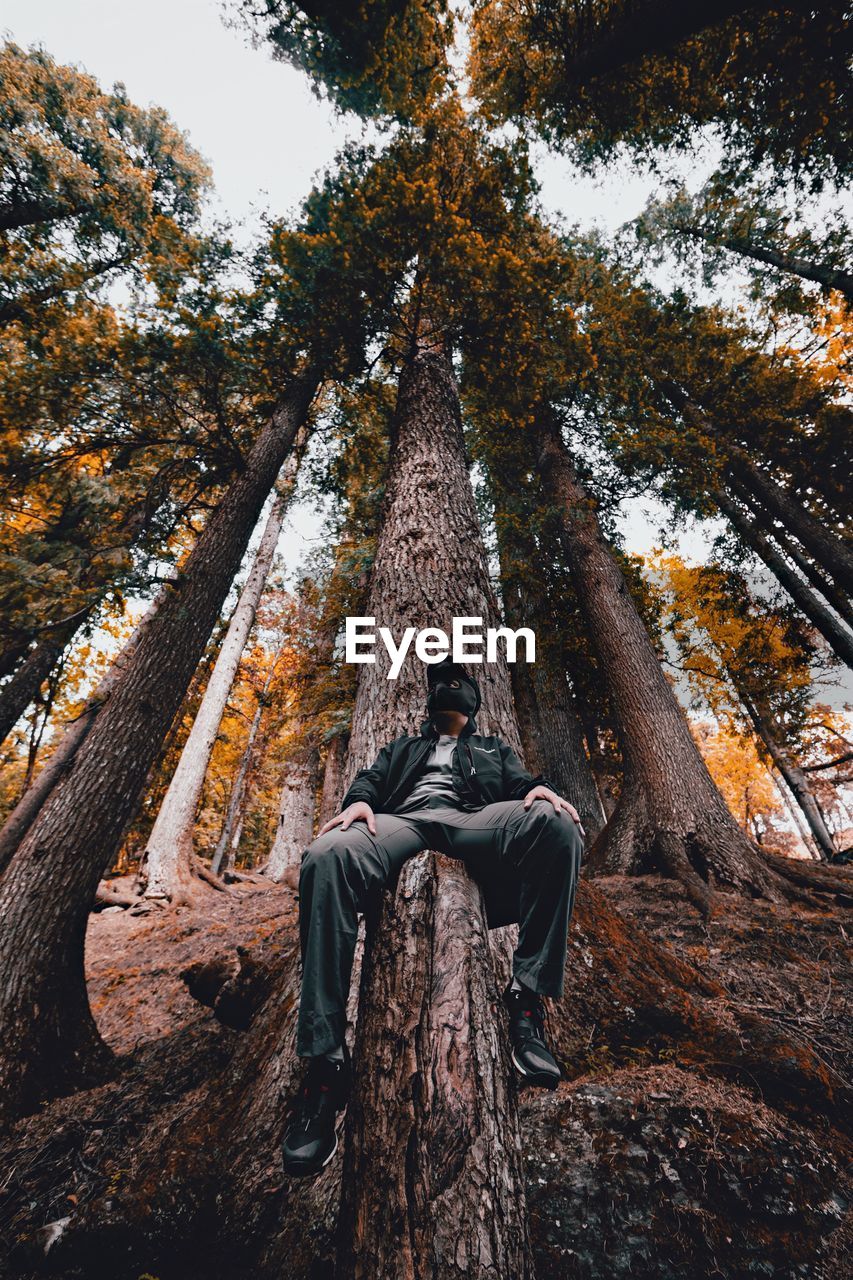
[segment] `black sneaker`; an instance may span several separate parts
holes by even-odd
[[[544,1007],[540,995],[523,986],[521,990],[513,990],[510,982],[503,994],[503,1001],[509,1013],[509,1028],[512,1047],[512,1061],[525,1080],[532,1085],[554,1089],[563,1077],[561,1070],[550,1051],[544,1037]]]
[[[285,1133],[282,1149],[284,1172],[295,1177],[316,1174],[331,1161],[338,1147],[337,1114],[345,1108],[351,1088],[352,1078],[351,1060],[348,1047],[343,1043],[344,1060],[329,1059],[322,1055],[311,1058],[296,1100],[294,1116]]]

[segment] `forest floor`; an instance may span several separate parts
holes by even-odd
[[[603,1040],[574,1008],[573,964],[596,967],[580,945],[570,950],[565,993],[566,1019],[552,1022],[567,1079],[553,1092],[523,1089],[520,1097],[528,1197],[538,1280],[611,1280],[757,1276],[845,1280],[853,1253],[849,1127],[768,1102],[759,1083],[681,1059],[678,1050],[647,1052],[634,1034],[619,1050],[611,1033]],[[223,1027],[189,993],[180,975],[185,966],[283,935],[297,938],[298,905],[295,893],[285,886],[242,883],[225,893],[205,892],[194,906],[136,914],[113,907],[92,915],[86,952],[90,997],[102,1034],[120,1057],[120,1073],[101,1087],[58,1100],[19,1123],[0,1149],[0,1274],[21,1278],[47,1274],[90,1279],[115,1276],[108,1259],[84,1269],[58,1267],[50,1244],[88,1203],[105,1202],[122,1184],[127,1147],[144,1128],[224,1067],[240,1033]],[[851,913],[819,904],[813,912],[736,899],[706,928],[674,882],[648,876],[599,878],[594,882],[618,913],[724,988],[734,1007],[776,1021],[796,1041],[802,1038],[839,1076],[849,1070],[853,981],[849,942]],[[137,1276],[152,1279],[142,1258]]]

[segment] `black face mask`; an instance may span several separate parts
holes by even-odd
[[[439,679],[430,689],[427,701],[427,711],[431,714],[437,711],[448,710],[457,711],[467,715],[473,715],[477,702],[476,691],[468,681],[462,680],[457,688]]]

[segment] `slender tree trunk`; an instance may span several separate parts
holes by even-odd
[[[363,1063],[347,1113],[337,1276],[348,1277],[527,1277],[532,1274],[515,1095],[509,1084],[509,1060],[492,1008],[498,1002],[496,964],[508,974],[510,955],[506,940],[489,939],[480,890],[461,863],[425,851],[409,860],[400,873],[397,897],[385,894],[363,955],[354,1062]],[[497,614],[467,469],[455,379],[442,343],[423,334],[406,361],[400,379],[382,524],[366,612],[398,636],[403,626],[450,628],[452,616],[483,617],[484,626],[496,625]],[[384,743],[403,731],[417,733],[426,714],[425,666],[410,654],[397,680],[387,680],[387,655],[377,653],[377,663],[361,667],[353,719],[347,777],[369,762]],[[481,732],[498,732],[517,749],[519,744],[506,661],[489,667],[477,726]]]
[[[679,233],[728,250],[737,254],[774,267],[782,271],[819,284],[825,288],[837,290],[849,299],[853,299],[853,275],[839,268],[789,255],[771,247],[758,245],[746,238],[728,235],[718,235],[695,225],[679,224],[674,228]]]
[[[795,536],[830,577],[849,594],[853,593],[853,550],[838,536],[808,512],[801,502],[753,463],[742,451],[738,450],[735,468],[739,481],[775,517],[781,522],[784,528]]]
[[[804,614],[824,637],[837,656],[853,669],[853,636],[823,603],[770,542],[755,520],[751,519],[724,490],[716,490],[713,496],[717,505],[746,543],[768,567]]]
[[[850,598],[837,588],[834,582],[824,574],[783,529],[772,528],[770,532],[773,540],[807,580],[815,591],[819,592],[849,627],[853,628],[853,605]],[[753,516],[760,521],[762,517],[767,518],[756,502],[745,499]]]
[[[236,848],[231,842],[231,838],[244,807],[247,776],[252,762],[256,740],[264,708],[263,702],[259,700],[252,720],[246,745],[243,751],[238,769],[233,781],[225,818],[222,829],[211,864],[211,871],[218,875],[229,866]]]
[[[4,740],[36,697],[42,684],[50,675],[63,651],[89,615],[88,611],[57,629],[46,633],[29,653],[8,681],[0,689],[0,743]]]
[[[192,858],[194,849],[194,825],[207,771],[228,699],[272,563],[295,480],[299,458],[306,438],[303,430],[297,438],[265,525],[264,531],[193,725],[148,841],[148,883],[145,897],[170,900],[174,903],[187,902],[193,890]]]
[[[800,767],[793,761],[774,735],[767,717],[739,684],[735,682],[737,693],[758,736],[773,763],[792,793],[803,814],[820,853],[826,860],[831,861],[838,853],[833,837],[826,824],[823,814],[811,789],[807,778]]]
[[[280,798],[278,824],[266,867],[266,874],[274,881],[291,880],[296,888],[302,852],[313,839],[315,802],[319,778],[319,752],[312,746],[305,755],[299,754],[289,762]]]
[[[98,1033],[88,1002],[83,960],[87,916],[99,881],[112,859],[143,782],[184,695],[247,547],[251,533],[314,395],[318,379],[313,372],[299,375],[258,437],[242,473],[232,482],[201,534],[181,574],[143,635],[61,784],[53,790],[0,880],[0,916],[5,921],[0,941],[0,1115],[6,1117],[35,1106],[39,1100],[97,1077],[112,1058]]]
[[[803,849],[812,858],[819,856],[815,847],[813,840],[803,819],[801,811],[794,799],[782,776],[770,767],[768,771],[793,823],[800,838]]]
[[[148,609],[104,676],[90,696],[83,710],[66,728],[59,743],[35,779],[9,815],[0,833],[0,875],[4,871],[18,846],[53,789],[71,767],[75,756],[91,728],[95,718],[120,678],[138,644],[144,629],[149,625],[166,596],[166,587],[161,587]]]
[[[576,477],[558,425],[542,421],[538,435],[538,465],[545,495],[562,514],[562,535],[570,561],[576,590],[617,718],[626,770],[620,800],[610,821],[588,855],[589,867],[602,871],[626,873],[654,866],[682,881],[696,906],[706,916],[713,911],[713,887],[724,885],[779,901],[784,889],[727,808],[692,737],[687,721],[665,674],[618,565],[601,532],[593,502]]]

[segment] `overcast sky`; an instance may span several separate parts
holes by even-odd
[[[279,215],[296,209],[319,171],[331,161],[344,140],[361,132],[359,120],[341,117],[311,92],[306,78],[294,68],[273,60],[266,48],[252,48],[244,32],[226,27],[220,0],[19,0],[0,0],[0,26],[8,37],[25,46],[40,43],[57,61],[76,64],[97,78],[105,89],[122,80],[135,104],[162,106],[212,166],[216,190],[213,211],[242,224],[247,237],[256,223],[259,209],[269,208]],[[540,147],[538,171],[546,207],[574,222],[613,229],[640,212],[654,184],[624,168],[598,182],[579,176],[565,159],[548,155]],[[622,525],[629,549],[639,552],[651,549],[662,512],[654,501],[630,502]],[[302,503],[293,510],[279,549],[291,567],[318,532],[316,513]],[[707,540],[693,528],[685,528],[682,544],[683,554],[703,559]]]

